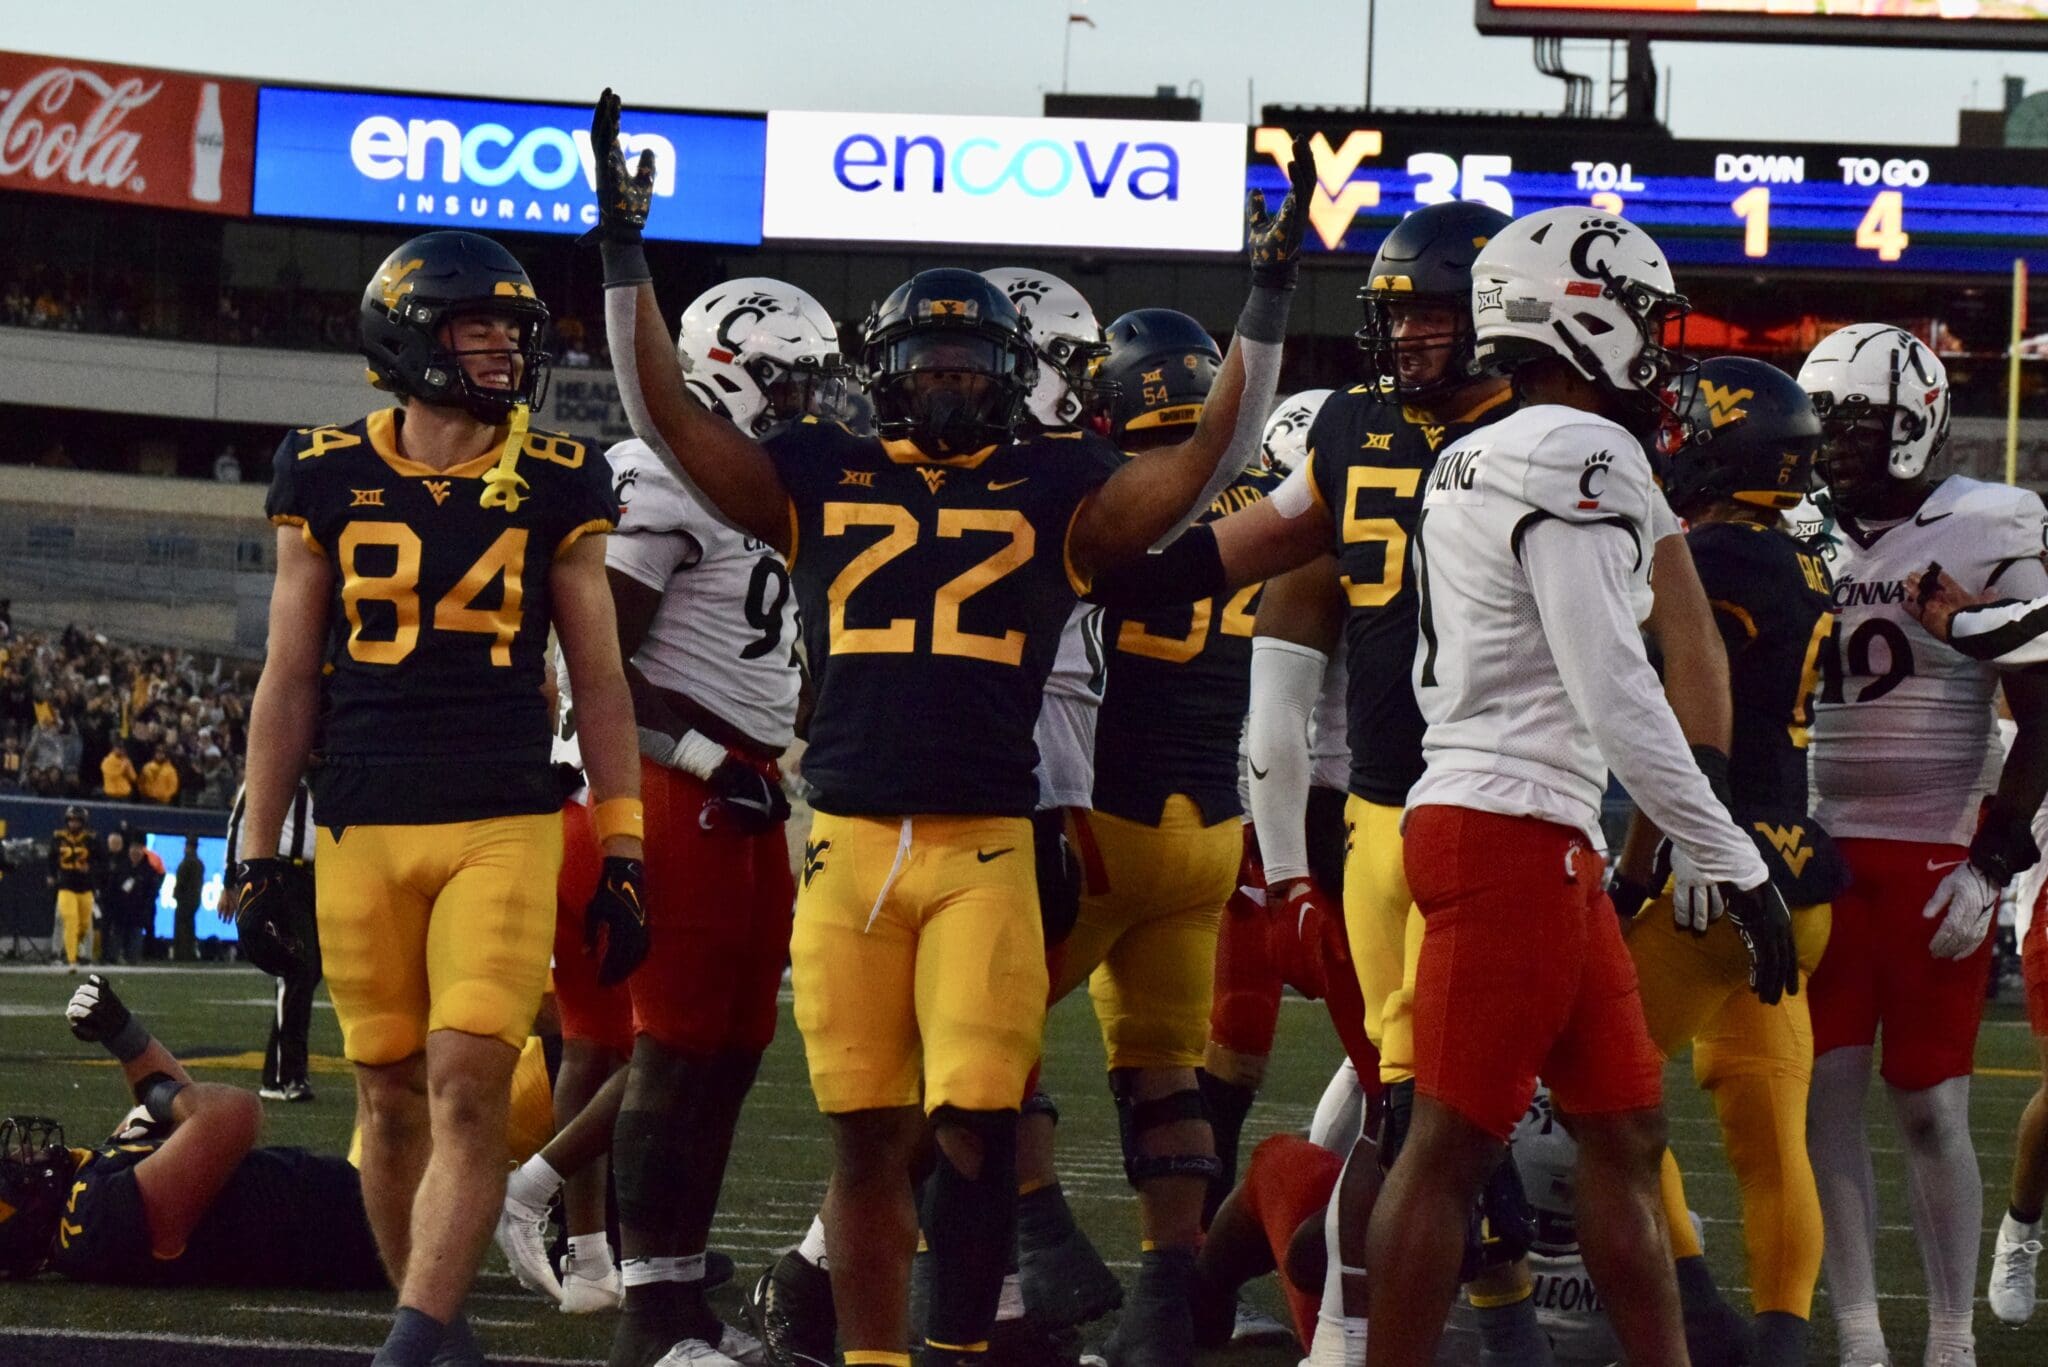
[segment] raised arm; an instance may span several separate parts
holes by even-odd
[[[592,147],[596,167],[599,222],[594,231],[603,253],[607,335],[622,403],[634,431],[717,518],[787,554],[791,532],[787,493],[764,448],[690,396],[674,345],[654,291],[641,240],[651,201],[654,168],[652,151],[642,152],[636,171],[629,175],[618,142],[619,98],[607,88],[592,117]]]
[[[1248,245],[1254,283],[1225,360],[1192,436],[1175,446],[1158,448],[1128,462],[1084,505],[1069,545],[1077,565],[1087,574],[1112,567],[1150,549],[1162,549],[1185,530],[1253,459],[1276,391],[1290,301],[1298,275],[1300,250],[1315,180],[1314,161],[1305,139],[1297,139],[1291,174],[1292,188],[1276,214],[1266,215],[1262,197],[1255,190],[1248,205]]]

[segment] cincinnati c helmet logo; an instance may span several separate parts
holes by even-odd
[[[1582,230],[1570,249],[1569,264],[1580,277],[1590,280],[1605,279],[1609,274],[1604,251],[1597,263],[1592,256],[1596,243],[1604,242],[1618,245],[1627,229],[1617,221],[1609,219],[1588,219],[1581,224]]]

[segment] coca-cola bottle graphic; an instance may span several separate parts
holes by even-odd
[[[220,107],[220,91],[217,82],[205,82],[202,87],[193,130],[191,200],[201,203],[218,203],[222,197],[221,173],[225,152],[225,126]]]

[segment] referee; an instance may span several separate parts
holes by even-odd
[[[267,1046],[259,1096],[268,1101],[311,1102],[315,1097],[308,1078],[309,1033],[314,993],[321,976],[316,968],[295,976],[279,977],[276,988],[276,1004]],[[311,868],[316,844],[310,789],[302,779],[283,824],[277,854],[304,868]],[[237,787],[227,827],[225,866],[230,871],[236,866],[245,804],[245,787]],[[225,922],[234,920],[233,885],[225,880],[218,914]]]

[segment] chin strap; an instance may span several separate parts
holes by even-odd
[[[496,465],[483,476],[484,489],[480,497],[480,505],[486,508],[502,508],[509,513],[515,511],[528,495],[528,481],[513,468],[524,448],[530,422],[530,410],[524,403],[513,406],[509,419],[507,435]]]

